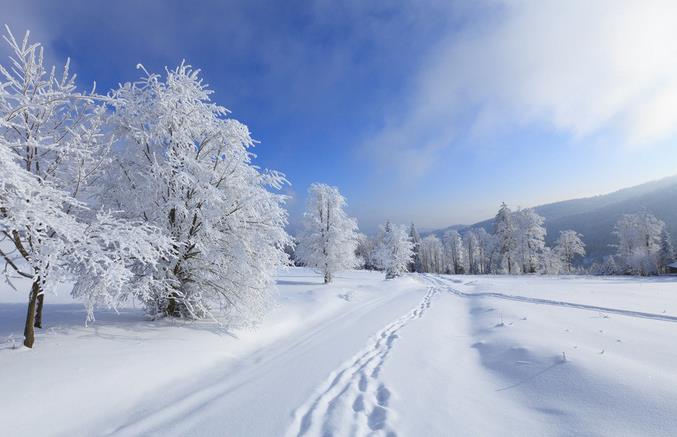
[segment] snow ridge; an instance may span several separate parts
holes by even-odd
[[[397,332],[411,321],[422,317],[431,305],[432,299],[441,290],[436,287],[430,287],[420,304],[406,314],[382,329],[370,342],[368,346],[332,373],[327,381],[317,393],[295,411],[293,421],[286,434],[287,437],[299,437],[307,435],[357,435],[376,434],[395,437],[395,432],[388,427],[389,404],[391,392],[380,378],[381,369],[396,340],[399,336]]]

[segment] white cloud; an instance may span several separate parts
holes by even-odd
[[[470,132],[491,133],[503,128],[524,127],[535,123],[582,140],[597,134],[609,135],[629,146],[642,146],[668,138],[677,132],[677,2],[672,1],[556,0],[517,0],[488,3],[481,17],[470,20],[461,31],[452,30],[429,54],[418,74],[404,110],[391,112],[384,128],[366,143],[367,149],[387,159],[396,159],[402,168],[409,169],[413,149],[422,151],[423,160],[416,163],[416,174],[424,171],[423,166],[435,161],[435,152],[451,145],[459,135]],[[405,159],[397,158],[403,150]]]

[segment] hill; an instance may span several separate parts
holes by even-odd
[[[614,252],[615,237],[612,232],[615,224],[621,215],[646,210],[665,222],[674,240],[677,235],[677,175],[606,194],[557,202],[534,207],[535,211],[544,217],[547,231],[547,243],[551,246],[561,230],[572,229],[582,234],[588,254],[586,260],[591,261]],[[460,228],[482,227],[489,231],[493,229],[493,218]],[[440,236],[450,229],[460,229],[456,225],[432,232]]]

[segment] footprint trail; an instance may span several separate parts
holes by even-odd
[[[385,327],[369,342],[368,346],[336,370],[332,374],[323,387],[295,412],[292,424],[286,433],[287,437],[350,435],[380,435],[394,437],[398,434],[388,426],[391,392],[380,378],[381,369],[397,338],[399,330],[413,320],[420,319],[431,306],[432,299],[440,290],[435,287],[430,287],[419,305],[403,316]]]

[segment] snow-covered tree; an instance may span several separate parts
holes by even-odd
[[[443,244],[446,261],[446,273],[455,274],[467,273],[467,258],[464,245],[461,237],[458,231],[454,230],[450,230],[444,233],[442,242]]]
[[[576,256],[585,256],[586,252],[585,249],[585,245],[581,239],[583,236],[575,231],[571,230],[559,231],[561,232],[556,242],[555,251],[560,257],[565,270],[568,274],[572,272],[573,261]]]
[[[497,252],[497,240],[495,236],[489,233],[483,228],[479,228],[475,230],[477,238],[478,250],[478,257],[479,261],[478,266],[478,273],[483,274],[491,273],[493,268],[495,255]]]
[[[552,249],[548,247],[544,247],[541,257],[539,271],[545,274],[549,274],[553,275],[560,274],[563,269],[563,265],[561,256],[557,251]]]
[[[517,251],[523,273],[535,273],[538,269],[541,262],[545,246],[545,242],[546,230],[544,226],[544,218],[538,214],[532,209],[522,209],[512,213],[515,226],[517,245]]]
[[[0,66],[0,253],[7,266],[7,280],[13,275],[31,279],[32,283],[24,332],[24,345],[32,348],[34,341],[34,327],[42,328],[42,309],[46,293],[53,290],[57,283],[67,281],[76,283],[72,294],[88,303],[88,316],[92,318],[93,305],[103,303],[114,306],[136,290],[129,284],[135,277],[130,265],[136,263],[152,269],[158,258],[168,254],[170,248],[164,239],[156,236],[156,229],[149,225],[122,220],[118,215],[100,210],[91,198],[110,149],[110,138],[105,126],[108,117],[100,95],[78,91],[68,61],[58,77],[55,68],[45,68],[42,46],[28,42],[29,33],[20,44],[7,28],[5,39],[13,53],[8,67]]]
[[[358,233],[357,238],[356,254],[359,266],[367,270],[378,270],[375,259],[375,252],[377,243],[376,240],[362,233]]]
[[[356,219],[347,216],[345,211],[346,201],[337,188],[319,183],[313,183],[308,190],[308,199],[303,224],[303,230],[299,236],[299,245],[297,249],[297,254],[300,260],[306,265],[320,270],[324,276],[324,283],[332,282],[334,272],[355,267],[359,264],[355,253],[358,242],[358,229]]]
[[[414,223],[412,221],[410,228],[409,235],[410,239],[413,244],[413,251],[414,253],[412,261],[409,266],[409,272],[421,272],[421,257],[420,250],[421,238],[418,232],[415,227]]]
[[[421,271],[429,273],[444,273],[445,264],[444,259],[444,252],[442,244],[439,238],[435,235],[429,235],[421,240],[420,250],[421,260]]]
[[[668,273],[668,265],[675,261],[675,254],[670,233],[664,228],[661,234],[660,239],[660,247],[658,255],[658,260],[661,273]]]
[[[659,255],[661,244],[661,236],[666,224],[648,212],[644,212],[623,215],[616,223],[614,231],[618,238],[617,253],[621,270],[627,274],[651,275],[659,272]]]
[[[286,181],[283,175],[274,171],[261,171],[252,163],[254,143],[246,126],[228,116],[228,111],[211,100],[212,92],[192,67],[182,62],[176,69],[167,69],[164,77],[146,72],[138,81],[121,85],[111,96],[113,130],[117,138],[115,161],[108,169],[106,189],[101,195],[107,205],[122,210],[127,217],[154,225],[173,242],[175,255],[161,263],[160,269],[152,273],[153,282],[141,297],[151,315],[196,318],[217,315],[212,310],[216,304],[221,307],[221,316],[246,322],[260,317],[270,301],[275,269],[289,260],[283,248],[291,242],[284,228],[287,216],[283,206],[285,197],[276,193]]]
[[[463,241],[467,257],[468,273],[475,274],[479,273],[479,267],[481,263],[480,259],[480,255],[479,244],[477,234],[475,229],[469,229],[464,233],[463,237]]]
[[[500,256],[500,265],[502,270],[507,270],[508,274],[518,273],[517,264],[517,253],[518,245],[515,225],[512,212],[506,204],[503,202],[494,220],[495,234],[497,239],[498,249],[498,253]]]
[[[413,244],[410,239],[405,226],[392,224],[388,221],[382,226],[379,238],[379,242],[376,251],[376,258],[378,266],[386,273],[386,279],[392,279],[406,272],[409,264],[413,257]]]

